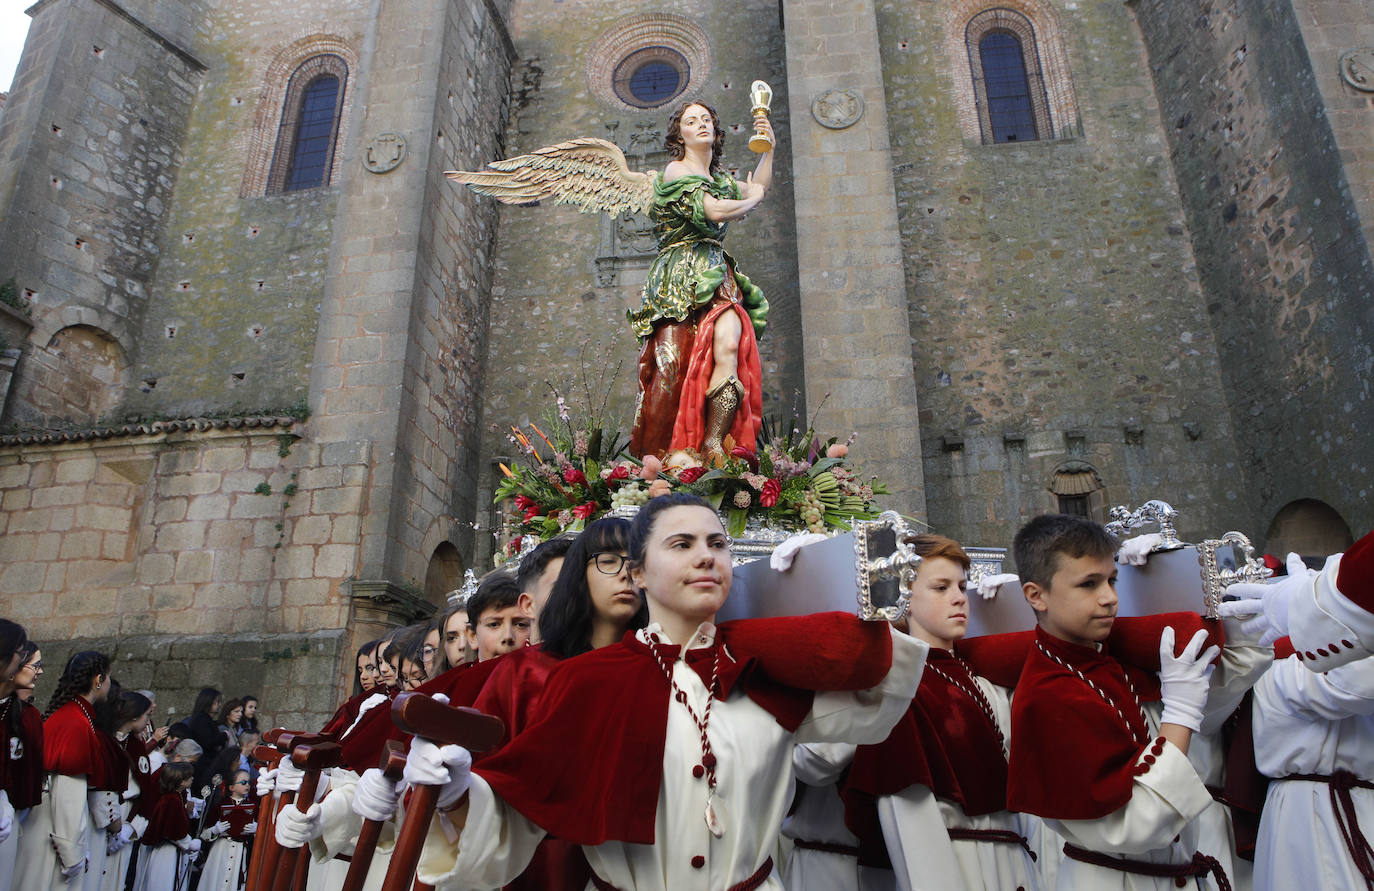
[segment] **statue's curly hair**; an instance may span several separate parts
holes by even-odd
[[[679,104],[670,116],[664,141],[664,149],[676,160],[682,160],[685,156],[685,143],[681,135],[681,119],[688,106],[697,105],[706,109],[712,121],[714,134],[709,171],[713,176],[719,172],[725,137],[725,131],[721,126],[719,117],[713,107],[698,99],[692,99]]]
[[[93,679],[98,676],[108,674],[111,662],[108,656],[95,651],[81,651],[70,657],[58,682],[44,715],[45,719],[53,714],[57,709],[90,690]]]

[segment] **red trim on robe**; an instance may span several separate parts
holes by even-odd
[[[36,806],[41,800],[45,773],[43,759],[43,722],[41,713],[31,702],[24,702],[16,698],[11,700],[10,708],[21,708],[20,727],[18,734],[12,734],[8,716],[0,724],[0,787],[7,791],[12,806],[17,810]]]
[[[141,839],[142,843],[149,846],[154,846],[178,840],[188,835],[190,830],[190,822],[186,810],[186,802],[181,792],[160,793],[147,814],[148,825]]]
[[[90,784],[102,779],[105,759],[102,748],[93,726],[94,714],[90,704],[83,698],[78,696],[57,709],[44,723],[44,767],[46,771],[72,776],[87,776]]]
[[[554,836],[575,844],[598,845],[609,840],[653,845],[656,813],[661,785],[671,687],[649,649],[629,631],[621,642],[564,661],[552,672],[528,728],[475,769],[502,799]],[[724,622],[717,629],[716,643],[722,647],[716,697],[724,701],[737,686],[786,730],[795,732],[810,711],[815,690],[861,690],[877,685],[891,666],[891,639],[886,623],[865,623],[846,613],[826,613],[809,616]],[[713,647],[687,650],[686,663],[709,684],[714,656]],[[676,660],[679,647],[659,646],[664,659]]]
[[[124,748],[129,761],[131,774],[139,789],[139,796],[134,805],[135,813],[145,817],[159,794],[156,772],[151,769],[150,753],[157,747],[151,740],[145,741],[135,734],[131,734],[124,742]]]
[[[1374,531],[1370,531],[1343,553],[1337,575],[1336,586],[1340,593],[1365,611],[1374,612]]]

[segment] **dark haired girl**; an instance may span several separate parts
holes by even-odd
[[[601,886],[623,889],[700,888],[781,888],[772,859],[792,789],[792,752],[798,741],[874,743],[885,738],[914,696],[929,645],[847,614],[733,621],[716,626],[713,618],[728,596],[732,575],[729,539],[715,509],[696,496],[670,495],[648,501],[632,524],[628,547],[631,577],[647,599],[651,623],[620,642],[565,661],[551,676],[525,730],[469,772],[462,749],[414,739],[405,770],[409,782],[439,783],[438,808],[457,836],[431,832],[417,877],[421,882],[496,887],[520,873],[545,831],[581,846]]]
[[[85,651],[74,654],[68,661],[48,705],[44,727],[44,768],[48,775],[48,790],[25,824],[13,887],[31,891],[65,891],[70,881],[85,871],[92,834],[87,803],[88,789],[106,782],[104,748],[96,729],[94,706],[104,700],[110,687],[110,659],[99,652]]]
[[[32,641],[26,641],[13,652],[20,666],[9,678],[11,693],[0,701],[0,891],[10,891],[19,845],[19,825],[24,822],[30,809],[41,802],[44,777],[42,715],[31,702],[37,679],[42,673],[41,653]]]

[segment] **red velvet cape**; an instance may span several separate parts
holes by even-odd
[[[1337,588],[1342,594],[1364,610],[1374,613],[1374,530],[1364,536],[1344,552],[1337,575]]]
[[[11,804],[16,810],[33,807],[41,802],[44,777],[43,750],[43,723],[41,714],[35,706],[12,696],[9,701],[9,708],[22,708],[19,733],[11,733],[9,714],[0,720],[0,787],[7,791]]]
[[[146,814],[148,825],[141,839],[142,843],[149,846],[154,846],[178,840],[189,834],[190,826],[185,800],[180,792],[160,793]]]
[[[538,646],[530,646],[513,652],[499,659],[472,705],[480,712],[500,718],[506,727],[503,745],[525,729],[550,675],[561,660]]]
[[[355,727],[340,739],[343,762],[348,769],[360,774],[367,769],[378,766],[383,746],[389,740],[395,740],[408,744],[411,736],[402,732],[391,719],[391,701],[369,709]],[[453,706],[470,706],[499,659],[478,663],[465,663],[455,667],[420,686],[416,691],[430,695],[445,693]],[[388,699],[394,699],[394,693]]]
[[[44,767],[46,771],[72,776],[87,776],[89,785],[102,780],[105,767],[105,754],[94,727],[94,713],[89,703],[79,695],[60,707],[44,722]]]
[[[139,789],[139,796],[134,805],[136,813],[146,817],[148,811],[153,805],[159,793],[156,775],[151,766],[150,755],[156,745],[150,740],[145,741],[138,734],[132,734],[124,740],[124,748],[129,761],[131,774]]]
[[[655,843],[655,818],[661,784],[671,686],[648,648],[629,631],[621,642],[564,661],[554,669],[526,730],[475,769],[503,799],[545,830],[570,843],[595,846],[609,840],[641,844]],[[737,687],[775,718],[784,729],[794,732],[809,712],[816,690],[861,690],[877,685],[891,666],[891,640],[886,623],[864,623],[848,613],[828,613],[799,617],[723,622],[717,629],[717,646],[722,646],[716,697],[724,701]],[[688,650],[687,664],[709,684],[714,648]],[[660,646],[661,655],[675,661],[679,647]]]
[[[1033,647],[1028,654],[1012,704],[1012,728],[1007,806],[1012,810],[1056,819],[1096,819],[1114,812],[1131,800],[1135,762],[1143,746],[1150,742],[1150,732],[1130,690],[1122,664],[1105,652],[1059,640],[1036,628],[1036,641],[1096,684],[1118,705],[1121,715],[1081,679]],[[1134,687],[1143,701],[1145,693],[1138,684]],[[1135,732],[1128,731],[1122,715]]]
[[[91,790],[116,792],[122,795],[128,788],[130,777],[130,761],[123,745],[111,735],[102,731],[98,731],[98,737],[102,758],[102,767],[98,774],[88,777],[88,785]]]
[[[932,647],[914,701],[885,741],[880,744],[859,746],[839,790],[845,805],[845,825],[860,839],[860,864],[890,868],[876,808],[877,797],[896,794],[914,785],[928,787],[938,798],[958,804],[970,817],[1006,810],[1007,763],[998,729],[977,701],[930,669],[932,664],[972,690],[975,682],[962,663],[946,650]]]
[[[321,729],[321,733],[331,734],[336,737],[352,726],[358,715],[362,702],[371,696],[375,692],[382,692],[375,687],[371,690],[360,693],[345,700]]]

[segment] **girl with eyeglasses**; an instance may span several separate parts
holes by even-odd
[[[225,793],[206,822],[213,821],[201,834],[202,840],[211,846],[201,873],[199,891],[238,891],[244,886],[250,846],[257,830],[256,817],[257,802],[252,795],[249,771],[237,770],[225,786]]]
[[[523,871],[546,832],[580,845],[594,873],[593,885],[633,891],[672,888],[782,890],[773,859],[779,848],[779,827],[792,796],[792,750],[798,742],[880,742],[908,708],[919,681],[929,645],[842,613],[713,623],[730,592],[732,573],[730,542],[717,511],[697,496],[672,494],[649,500],[634,519],[628,542],[630,579],[648,602],[650,624],[610,645],[569,659],[552,671],[524,730],[469,771],[470,756],[463,748],[414,739],[406,763],[406,781],[439,786],[437,823],[429,832],[416,878],[439,888],[501,886]]]

